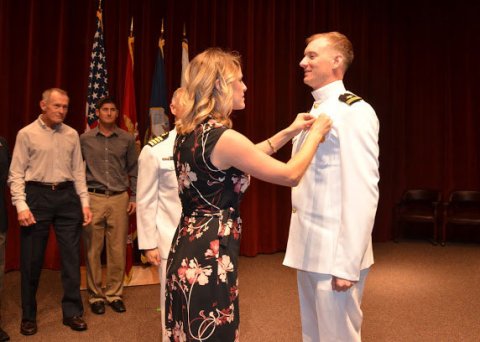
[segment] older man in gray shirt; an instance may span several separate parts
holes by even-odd
[[[21,236],[21,284],[22,312],[21,333],[25,335],[34,335],[37,331],[36,315],[37,311],[36,294],[48,239],[50,226],[53,224],[59,247],[62,267],[61,276],[64,293],[62,300],[63,323],[74,330],[86,330],[87,326],[82,317],[83,307],[80,291],[80,260],[79,251],[82,222],[85,226],[91,222],[91,215],[78,134],[75,130],[63,123],[68,110],[69,99],[65,90],[53,88],[43,92],[40,106],[42,111],[37,120],[22,129],[18,132],[9,173],[8,183],[11,189],[12,201],[17,210]]]
[[[134,137],[130,134],[116,126],[118,111],[114,102],[108,98],[101,98],[96,105],[96,113],[98,117],[98,126],[88,132],[81,135],[80,139],[83,156],[86,163],[86,171],[87,183],[93,216],[92,223],[85,228],[83,235],[86,254],[87,285],[90,296],[89,300],[92,312],[96,314],[104,314],[106,301],[115,312],[125,312],[126,310],[122,297],[126,258],[126,248],[129,220],[129,215],[134,213],[136,208],[137,154]],[[107,268],[106,277],[106,290],[102,291],[102,280],[101,255],[106,237]]]

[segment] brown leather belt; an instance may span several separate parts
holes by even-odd
[[[71,181],[67,181],[55,183],[42,182],[34,181],[27,181],[26,184],[31,186],[35,186],[39,187],[48,188],[54,191],[65,189],[72,187],[73,187],[73,182]]]

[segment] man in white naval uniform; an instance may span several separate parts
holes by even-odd
[[[337,32],[312,35],[309,39],[300,65],[304,70],[304,83],[312,88],[315,101],[310,113],[315,116],[323,112],[332,118],[333,126],[325,142],[320,145],[314,158],[298,186],[292,189],[292,212],[288,242],[284,265],[296,268],[301,311],[303,341],[361,341],[362,312],[360,306],[366,276],[373,261],[371,236],[378,200],[379,165],[378,160],[379,151],[378,142],[379,123],[373,108],[359,97],[347,92],[342,81],[345,73],[353,58],[353,48],[347,37]],[[293,139],[293,155],[299,150],[308,132],[303,131]]]
[[[165,334],[165,292],[166,266],[171,243],[175,232],[180,220],[182,208],[178,193],[178,185],[173,158],[173,149],[177,130],[173,129],[159,137],[152,139],[142,150],[138,162],[137,203],[137,232],[139,249],[143,250],[148,262],[159,267],[160,289],[160,300],[161,318],[163,341],[169,341]],[[178,119],[181,112],[179,98],[184,88],[178,88],[173,95],[170,107],[172,114]]]

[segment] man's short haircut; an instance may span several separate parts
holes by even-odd
[[[337,51],[343,56],[344,60],[345,72],[353,61],[354,57],[353,45],[350,41],[344,34],[335,31],[331,32],[314,34],[306,39],[306,43],[307,45],[314,40],[321,38],[328,40],[332,47]]]
[[[117,107],[115,102],[112,98],[108,97],[102,97],[104,98],[100,98],[96,103],[95,107],[97,110],[101,110],[100,109],[103,105],[111,103],[112,104],[116,106],[114,107]]]
[[[185,92],[186,91],[184,87],[180,87],[176,89],[172,95],[172,99],[176,99],[183,95]]]
[[[56,92],[63,95],[68,97],[68,95],[66,91],[62,89],[58,88],[50,88],[46,90],[42,93],[42,101],[48,101],[50,97],[52,92]]]

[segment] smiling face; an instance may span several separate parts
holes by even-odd
[[[233,110],[240,110],[245,108],[245,96],[244,96],[247,89],[247,88],[243,81],[243,75],[241,71],[239,71],[239,74],[237,78],[232,82],[233,98]]]
[[[300,61],[300,66],[304,71],[304,83],[311,87],[314,90],[318,89],[330,83],[343,78],[343,69],[342,65],[343,61],[343,56],[333,49],[327,38],[317,38],[308,44],[304,52],[304,58]]]
[[[42,120],[47,126],[52,127],[57,125],[63,122],[65,118],[68,111],[69,99],[67,95],[58,92],[58,91],[53,90],[47,98],[40,101],[40,106],[42,110]]]

